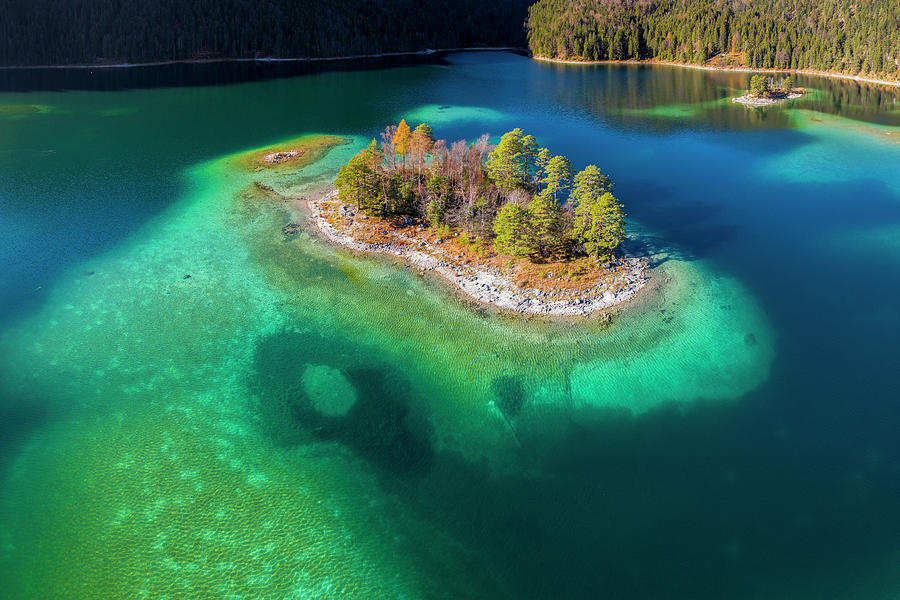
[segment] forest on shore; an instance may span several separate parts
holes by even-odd
[[[730,0],[540,0],[530,8],[527,24],[529,47],[535,55],[551,58],[598,60],[649,60],[768,69],[807,69],[893,80],[900,80],[900,2],[894,0]]]
[[[121,0],[84,0],[61,3],[50,0],[0,0],[0,66],[107,64],[226,58],[323,58],[447,48],[527,45],[535,55],[551,58],[599,60],[648,60],[755,68],[808,69],[894,80],[900,79],[900,2],[889,0],[649,0],[537,0],[498,0],[492,3],[475,0],[361,0],[351,3],[332,0],[293,2],[286,0],[149,0],[140,3]]]
[[[600,259],[610,259],[625,237],[625,214],[622,205],[612,193],[612,181],[592,164],[575,174],[568,159],[539,146],[534,137],[517,128],[503,135],[496,146],[491,146],[487,133],[471,144],[462,139],[449,145],[445,140],[435,140],[429,125],[422,123],[412,131],[404,119],[396,126],[388,126],[381,136],[381,142],[374,140],[341,168],[335,182],[341,201],[372,217],[397,218],[404,224],[414,218],[439,231],[463,233],[468,239],[492,244],[496,253],[519,257],[528,257],[535,261],[556,260],[588,255]]]
[[[0,0],[0,66],[130,63],[216,58],[299,57],[314,58],[476,46],[526,46],[523,25],[531,0],[497,0],[493,2],[462,0],[447,3],[436,0],[361,0],[349,3],[338,0],[309,0],[301,3],[287,0],[147,0],[139,2],[120,0],[81,0],[73,3],[50,0]]]

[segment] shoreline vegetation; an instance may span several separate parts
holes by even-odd
[[[615,64],[645,66],[664,66],[711,71],[736,72],[741,73],[784,74],[797,74],[811,76],[817,76],[841,79],[876,85],[883,85],[893,87],[900,87],[900,81],[884,80],[833,72],[821,71],[809,69],[780,69],[754,68],[743,66],[736,66],[696,64],[655,59],[594,60],[582,59],[563,59],[536,55],[532,55],[531,59],[539,61],[564,64],[585,65]]]
[[[325,239],[340,247],[365,254],[383,254],[404,259],[425,273],[434,273],[456,288],[469,299],[513,312],[532,315],[563,316],[583,316],[617,307],[631,300],[649,281],[652,275],[647,259],[627,255],[588,277],[585,270],[574,271],[564,265],[548,265],[544,268],[531,268],[521,260],[513,262],[474,250],[466,238],[451,234],[448,238],[413,223],[398,226],[382,219],[368,218],[339,200],[337,190],[333,188],[317,196],[302,200],[312,225]],[[283,231],[288,236],[298,229],[290,223]]]
[[[475,300],[520,313],[555,315],[584,315],[616,305],[632,298],[649,280],[649,262],[624,251],[626,221],[623,206],[612,193],[613,182],[593,164],[575,174],[567,157],[552,154],[519,128],[504,134],[495,147],[486,133],[472,143],[462,140],[451,143],[434,139],[430,127],[423,122],[412,131],[404,120],[381,133],[381,144],[374,140],[340,169],[332,189],[306,203],[312,222],[329,241],[359,252],[390,254],[407,260],[423,270],[437,273]],[[287,236],[297,232],[298,224],[289,224],[281,231]]]

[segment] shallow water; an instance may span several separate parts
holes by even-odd
[[[10,597],[329,597],[893,598],[900,583],[900,457],[898,404],[900,152],[896,97],[846,82],[800,78],[816,95],[766,112],[732,105],[726,97],[744,84],[744,76],[663,68],[557,66],[504,54],[464,54],[431,64],[375,71],[335,72],[226,85],[94,91],[0,93],[0,134],[0,281],[0,463],[6,474],[0,502],[0,564]],[[281,226],[303,218],[294,204],[254,186],[257,181],[292,199],[312,192],[385,124],[406,116],[450,140],[522,127],[580,166],[593,161],[614,177],[638,239],[658,264],[653,287],[614,320],[527,320],[468,305],[444,285],[394,260],[351,256],[306,233],[284,237]],[[335,134],[348,140],[303,169],[248,170],[242,153],[307,134]]]

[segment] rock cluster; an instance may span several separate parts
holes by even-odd
[[[730,100],[735,103],[739,103],[751,106],[766,106],[773,105],[781,101],[799,98],[803,95],[798,92],[791,92],[775,96],[760,96],[750,93],[738,97],[734,97]]]
[[[264,161],[268,163],[278,163],[295,158],[301,155],[302,150],[295,150],[278,151],[264,155]]]

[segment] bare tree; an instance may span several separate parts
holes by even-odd
[[[382,146],[388,167],[392,170],[396,169],[397,165],[397,159],[393,143],[397,128],[397,125],[388,125],[381,134]]]

